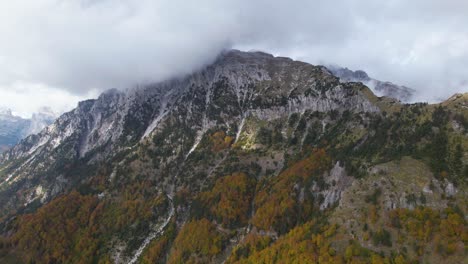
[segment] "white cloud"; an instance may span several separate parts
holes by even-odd
[[[36,112],[44,106],[51,107],[55,112],[62,113],[71,110],[76,107],[78,101],[81,101],[90,98],[95,98],[98,93],[96,90],[91,90],[81,95],[72,94],[67,91],[62,89],[52,88],[44,85],[38,84],[20,82],[16,82],[7,87],[0,86],[1,95],[0,98],[0,106],[12,109],[14,110],[13,114],[26,118],[30,118],[32,113]]]
[[[468,70],[468,2],[464,0],[416,0],[412,1],[394,0],[385,2],[369,0],[320,1],[300,0],[285,1],[263,0],[207,0],[193,1],[171,0],[18,0],[0,2],[0,97],[6,98],[17,93],[13,108],[27,109],[19,104],[34,100],[38,85],[58,97],[49,103],[63,108],[63,102],[72,102],[90,95],[91,91],[127,87],[138,83],[161,80],[179,74],[187,73],[209,62],[224,48],[258,49],[284,56],[290,56],[313,63],[337,64],[354,69],[364,69],[373,77],[410,86],[426,93],[426,98],[447,97],[456,91],[468,91],[466,74]],[[17,91],[18,83],[27,88],[28,94]],[[0,99],[0,105],[10,100]]]

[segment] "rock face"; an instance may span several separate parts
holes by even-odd
[[[365,95],[350,85],[341,82],[324,67],[315,66],[285,58],[276,58],[271,55],[259,52],[247,53],[234,50],[224,53],[211,65],[186,77],[123,92],[112,90],[103,93],[98,99],[81,102],[76,109],[61,116],[51,125],[38,134],[30,136],[0,157],[0,161],[3,166],[7,165],[2,188],[28,189],[24,196],[13,198],[2,197],[9,201],[1,204],[12,206],[46,196],[50,197],[67,186],[72,186],[77,179],[70,179],[67,170],[59,169],[67,163],[72,164],[79,160],[86,160],[85,164],[91,164],[109,157],[113,154],[135,145],[156,133],[160,133],[167,123],[175,119],[184,127],[188,128],[190,136],[187,140],[194,142],[211,127],[225,125],[233,129],[241,127],[242,121],[248,118],[256,118],[262,120],[271,120],[306,111],[328,112],[333,110],[359,112],[379,112],[378,108],[369,102]],[[37,183],[43,187],[42,197],[36,197]],[[175,157],[179,154],[187,155],[187,150],[176,150]],[[39,176],[47,173],[48,179]]]
[[[339,162],[337,162],[328,175],[324,176],[326,182],[330,187],[320,193],[323,195],[324,199],[320,206],[321,210],[331,207],[341,200],[341,196],[343,191],[352,184],[353,178],[347,175],[346,171],[344,167],[340,166]]]
[[[447,144],[447,149],[454,150],[453,142],[441,137],[461,139],[466,146],[464,135],[468,129],[463,117],[446,114],[443,109],[423,104],[403,105],[378,98],[362,83],[341,81],[326,68],[258,52],[242,52],[234,50],[221,54],[213,63],[186,76],[125,91],[109,90],[96,99],[81,102],[76,109],[64,114],[37,134],[29,136],[0,156],[0,219],[6,219],[6,224],[0,223],[0,235],[33,231],[47,236],[50,243],[61,242],[52,237],[67,232],[76,239],[65,245],[50,246],[40,237],[28,236],[17,243],[5,243],[27,256],[26,261],[46,256],[46,260],[61,257],[56,262],[96,262],[133,263],[144,258],[150,263],[224,263],[234,250],[239,250],[233,257],[245,257],[249,249],[238,248],[246,240],[257,241],[255,235],[266,236],[274,246],[284,235],[305,223],[325,224],[328,217],[345,227],[367,219],[366,213],[369,209],[387,211],[397,208],[413,208],[423,205],[441,208],[448,205],[446,196],[457,202],[465,197],[464,188],[440,184],[425,162],[439,159],[438,146],[431,144],[435,139]],[[456,184],[465,162],[460,155],[447,155],[443,164],[435,163],[442,171],[435,171]],[[49,212],[59,220],[53,222],[58,231],[49,233],[42,229],[50,229]],[[459,97],[449,105],[458,112],[466,101]],[[323,238],[332,239],[335,228],[311,228],[317,231],[327,230]],[[340,241],[348,241],[355,235],[346,231]],[[66,254],[77,248],[86,248],[77,255]],[[62,254],[49,251],[48,247],[64,249]],[[420,160],[402,157],[416,152]],[[363,72],[356,72],[360,79],[370,78]],[[335,252],[314,248],[307,252]],[[445,129],[455,121],[458,129]],[[318,237],[307,245],[321,244]],[[354,232],[364,228],[355,226]],[[7,221],[18,223],[18,228]],[[336,251],[337,257],[345,254]]]
[[[336,76],[340,78],[340,81],[345,82],[360,82],[372,89],[378,96],[385,96],[397,99],[403,102],[408,102],[412,101],[416,91],[412,89],[405,86],[402,86],[389,82],[380,81],[369,77],[367,73],[361,70],[353,71],[347,68],[343,68],[336,66],[329,66],[330,71]]]

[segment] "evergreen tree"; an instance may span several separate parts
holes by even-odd
[[[447,135],[444,131],[440,131],[442,132],[437,133],[433,140],[433,142],[430,147],[431,162],[431,166],[434,173],[439,177],[443,172],[447,172],[448,168],[447,169],[448,139]]]
[[[455,176],[456,178],[460,178],[462,174],[463,168],[463,160],[462,162],[463,154],[463,149],[460,143],[456,145],[455,150],[452,156],[451,165],[451,174]]]

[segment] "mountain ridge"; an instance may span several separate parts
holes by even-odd
[[[397,99],[403,102],[407,103],[414,102],[414,98],[417,91],[413,89],[408,87],[395,84],[391,82],[377,80],[368,76],[368,75],[365,71],[359,70],[353,71],[347,68],[343,68],[338,66],[328,66],[332,73],[338,77],[344,82],[361,82],[365,85],[371,88],[374,92],[380,96],[385,96]]]
[[[227,263],[265,262],[271,254],[313,263],[320,259],[337,262],[377,259],[389,261],[404,260],[441,260],[440,255],[425,252],[439,245],[436,236],[442,236],[456,246],[445,259],[454,264],[461,259],[466,223],[458,218],[467,208],[452,209],[466,198],[467,147],[466,95],[458,95],[442,104],[403,104],[398,101],[376,96],[363,83],[343,83],[326,68],[258,52],[233,51],[224,52],[210,65],[185,77],[126,91],[109,90],[96,99],[80,102],[77,108],[63,115],[37,135],[29,136],[10,150],[0,155],[0,234],[5,235],[6,256],[24,260],[67,262],[96,261],[127,263],[131,261],[176,263],[192,261],[207,263]],[[423,241],[404,228],[404,217],[399,225],[385,222],[388,214],[404,214],[411,218],[416,206],[425,206],[436,224],[450,215],[457,219],[455,236],[439,232],[426,238],[427,244],[417,244],[423,251],[407,247],[412,241]],[[47,230],[52,225],[64,234],[70,234],[70,239],[57,239],[53,233],[41,231],[42,237],[30,237],[34,230]],[[287,254],[283,244],[306,245],[309,250]],[[404,234],[408,241],[398,242],[396,234]],[[346,205],[355,213],[344,212],[340,205]],[[83,254],[72,254],[73,248],[79,248]],[[364,236],[356,238],[352,232],[360,231]],[[412,173],[418,173],[413,179],[405,179]],[[397,168],[405,172],[402,177]]]

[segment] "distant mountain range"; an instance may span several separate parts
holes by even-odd
[[[29,135],[34,134],[40,132],[44,128],[49,125],[55,120],[57,116],[50,108],[44,107],[38,112],[33,114],[30,119],[26,119],[19,116],[14,115],[11,109],[0,108],[0,152],[1,152],[15,145],[22,139]]]
[[[347,68],[343,68],[338,66],[327,66],[328,69],[336,76],[340,78],[340,82],[360,82],[369,87],[376,95],[381,96],[385,96],[397,99],[403,102],[409,102],[413,101],[416,92],[417,91],[408,87],[395,84],[391,82],[377,80],[370,77],[368,75],[365,71],[359,70],[354,71]]]

